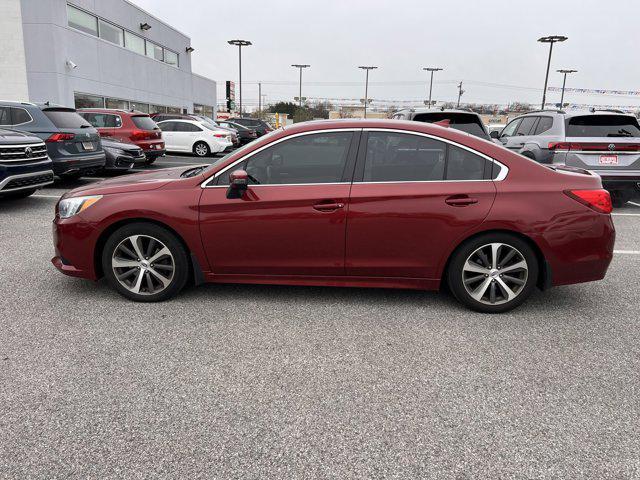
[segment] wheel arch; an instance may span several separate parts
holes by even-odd
[[[196,284],[203,283],[203,275],[201,267],[198,260],[185,240],[174,228],[164,222],[153,219],[141,217],[131,217],[114,222],[102,231],[96,242],[93,253],[93,260],[96,277],[100,278],[104,276],[104,272],[102,268],[102,251],[108,239],[115,231],[124,226],[135,223],[146,223],[155,225],[165,229],[175,236],[185,249],[190,259],[190,267],[189,278]]]
[[[481,236],[489,234],[506,234],[511,235],[525,242],[531,247],[535,254],[538,261],[539,269],[536,285],[540,290],[545,290],[552,285],[552,273],[551,268],[545,257],[543,252],[539,245],[530,237],[518,231],[507,229],[489,229],[476,232],[460,240],[450,252],[440,275],[440,285],[441,289],[446,283],[447,275],[449,266],[452,259],[458,250],[467,242]]]

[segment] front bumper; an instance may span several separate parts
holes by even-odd
[[[93,249],[96,233],[90,223],[86,222],[78,216],[62,220],[58,217],[53,221],[52,232],[55,256],[51,261],[58,270],[66,275],[88,279],[97,280],[97,275],[93,257]]]

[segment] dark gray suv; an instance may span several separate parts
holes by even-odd
[[[568,113],[560,110],[543,110],[524,114],[510,121],[499,134],[491,132],[493,137],[507,148],[542,163],[574,167],[591,171],[600,175],[604,186],[611,193],[614,206],[621,206],[638,193],[638,182],[640,182],[640,125],[634,116],[615,110],[594,110]]]
[[[446,109],[442,108],[436,109],[422,108],[412,109],[399,110],[393,114],[391,118],[399,120],[405,120],[439,124],[462,131],[486,140],[491,140],[488,132],[481,118],[477,113],[467,110]]]
[[[30,133],[45,141],[49,157],[53,163],[53,170],[56,175],[63,177],[78,177],[84,174],[100,170],[105,164],[105,156],[97,130],[93,127],[73,109],[46,103],[38,104],[23,102],[12,102],[0,101],[0,126]]]

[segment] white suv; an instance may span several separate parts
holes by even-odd
[[[221,129],[217,129],[206,123],[190,120],[175,119],[158,122],[158,125],[162,131],[162,137],[165,142],[166,150],[172,152],[179,152],[192,153],[199,157],[205,157],[213,154],[222,152],[233,146],[230,132]]]

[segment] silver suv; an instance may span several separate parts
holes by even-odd
[[[615,206],[622,206],[638,193],[638,182],[640,182],[640,125],[634,116],[615,110],[596,110],[569,113],[559,110],[543,110],[528,113],[518,117],[507,124],[499,134],[491,132],[492,137],[508,148],[541,163],[569,166],[593,171],[601,176],[605,188],[610,191]]]

